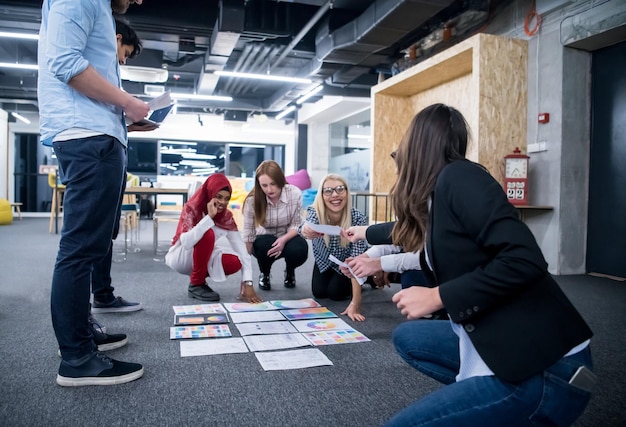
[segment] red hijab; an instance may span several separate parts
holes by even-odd
[[[220,190],[227,189],[232,195],[232,189],[230,183],[224,174],[214,174],[208,177],[208,178],[183,207],[175,235],[172,240],[172,244],[176,243],[181,234],[190,230],[208,213],[207,206],[208,202],[214,198]],[[223,212],[217,213],[213,219],[215,224],[220,228],[231,231],[238,231],[237,226],[232,214],[227,208]]]

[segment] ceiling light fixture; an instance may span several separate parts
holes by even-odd
[[[292,105],[281,112],[275,116],[275,120],[279,120],[281,119],[287,115],[292,112],[296,109],[296,106]]]
[[[159,140],[159,141],[162,145],[166,144],[171,145],[179,145],[192,146],[196,146],[198,142],[184,141],[164,140]]]
[[[296,103],[299,105],[301,104],[319,92],[323,89],[323,85],[319,85],[314,88],[297,99]]]
[[[272,75],[266,74],[258,74],[237,72],[227,71],[214,71],[213,75],[214,74],[219,76],[240,78],[261,80],[282,82],[287,83],[295,83],[310,84],[312,80],[304,78],[299,78],[293,77]]]
[[[170,95],[172,99],[183,100],[195,100],[218,101],[229,102],[233,101],[233,98],[229,96],[205,95],[199,94],[171,93]]]
[[[4,32],[0,32],[0,37],[5,38],[13,38],[31,40],[38,40],[40,35],[36,34],[18,33]]]
[[[122,80],[146,83],[163,83],[167,81],[168,77],[168,70],[159,68],[153,68],[123,65],[120,68],[120,76]]]
[[[38,70],[38,65],[36,64],[28,64],[10,63],[0,62],[0,68],[24,69],[29,70]]]
[[[31,121],[27,118],[16,112],[11,112],[11,115],[15,118],[21,121],[26,124],[31,124]]]

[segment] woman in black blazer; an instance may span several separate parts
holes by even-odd
[[[398,176],[390,194],[397,218],[392,233],[393,242],[408,251],[421,251],[421,268],[434,287],[411,287],[394,294],[393,301],[409,321],[398,326],[392,335],[398,354],[413,367],[447,385],[407,407],[388,422],[389,426],[570,426],[587,406],[595,376],[591,371],[591,357],[589,345],[591,330],[548,272],[547,265],[533,236],[506,198],[502,188],[483,167],[465,159],[469,131],[466,121],[456,109],[436,103],[416,115],[400,145],[396,157]],[[413,320],[442,308],[447,310],[451,320]]]

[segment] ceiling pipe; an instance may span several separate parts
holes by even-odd
[[[325,5],[321,6],[316,13],[307,23],[302,29],[292,40],[285,48],[284,50],[276,60],[270,67],[270,71],[279,65],[295,47],[301,40],[311,29],[323,16],[331,7],[332,1],[328,1]]]

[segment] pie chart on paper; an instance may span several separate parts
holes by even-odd
[[[337,326],[332,321],[320,320],[314,320],[316,321],[312,321],[308,322],[306,326],[307,326],[312,329],[319,330],[331,330],[336,328]]]

